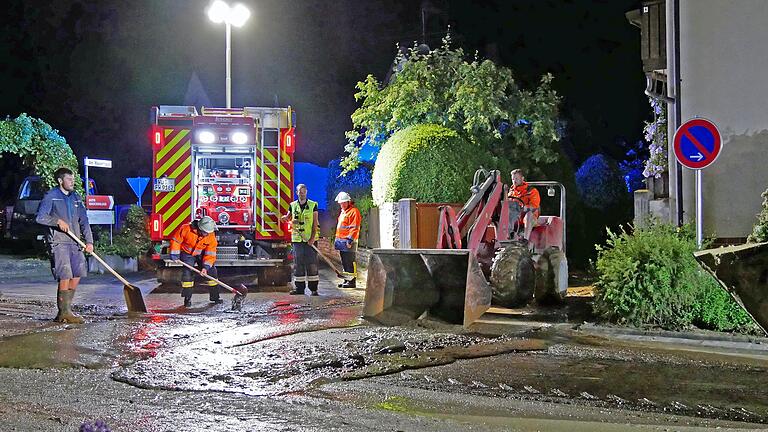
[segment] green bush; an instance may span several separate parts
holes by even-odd
[[[761,195],[763,199],[761,211],[758,215],[758,220],[753,228],[753,232],[748,238],[748,242],[764,242],[768,241],[768,189]]]
[[[455,131],[439,125],[415,125],[397,132],[384,144],[375,164],[372,181],[372,192],[373,202],[377,205],[405,198],[413,198],[423,202],[463,202],[468,198],[474,172],[484,163],[488,163],[490,156],[483,156],[483,152],[460,137]]]
[[[599,279],[596,284],[595,312],[603,318],[613,322],[638,326],[656,326],[669,329],[679,329],[694,324],[708,329],[746,331],[751,327],[750,317],[719,287],[714,279],[700,268],[692,254],[697,249],[695,239],[689,227],[679,228],[659,223],[651,223],[647,228],[637,229],[632,234],[623,230],[619,233],[608,232],[608,238],[605,246],[597,246],[598,254],[596,265]]]
[[[757,333],[758,330],[751,318],[742,308],[738,306],[730,296],[711,276],[707,275],[701,286],[701,290],[698,297],[694,312],[695,319],[694,322],[698,327],[721,331],[735,331],[745,333]]]
[[[147,215],[141,207],[132,205],[128,212],[125,223],[121,230],[114,236],[112,244],[109,244],[109,238],[106,236],[101,236],[96,242],[95,249],[98,254],[103,255],[118,255],[124,257],[138,257],[148,252],[151,246],[151,242],[147,228]]]

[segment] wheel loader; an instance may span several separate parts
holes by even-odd
[[[470,197],[457,214],[451,206],[440,207],[437,244],[435,249],[374,249],[370,258],[363,315],[367,318],[384,324],[393,325],[427,316],[451,323],[469,326],[492,306],[506,308],[523,306],[533,299],[542,306],[560,303],[566,295],[568,283],[568,268],[566,256],[565,203],[565,187],[559,182],[527,182],[531,186],[546,189],[548,196],[553,197],[559,191],[559,211],[557,215],[541,216],[526,239],[522,226],[523,204],[519,199],[507,198],[509,187],[502,182],[500,172],[481,169],[475,173]]]

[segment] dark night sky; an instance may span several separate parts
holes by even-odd
[[[83,156],[114,159],[113,171],[94,174],[103,192],[115,194],[121,202],[133,198],[123,177],[150,174],[151,151],[146,138],[149,107],[159,104],[182,104],[191,75],[196,72],[214,105],[224,106],[224,26],[211,24],[203,13],[210,0],[138,0],[134,1],[16,0],[6,1],[0,38],[0,114],[14,117],[23,111],[46,120],[65,136],[80,160]],[[568,139],[577,162],[600,150],[621,157],[616,138],[638,139],[647,113],[639,55],[639,31],[628,24],[623,13],[635,7],[637,0],[570,1],[540,0],[498,0],[494,1],[432,0],[427,16],[427,41],[434,47],[450,23],[458,45],[510,66],[523,84],[535,83],[544,71],[555,74],[554,86],[565,99],[563,115],[575,131]],[[395,53],[395,44],[422,39],[420,1],[352,0],[242,0],[254,13],[245,27],[233,30],[233,106],[290,104],[298,111],[298,160],[324,165],[341,154],[346,130],[352,125],[348,117],[355,108],[354,83],[369,73],[384,77]],[[24,175],[5,158],[5,190],[12,174]]]

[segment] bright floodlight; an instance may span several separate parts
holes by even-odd
[[[216,139],[215,135],[213,132],[209,131],[202,131],[198,133],[197,137],[199,141],[200,142],[204,144],[209,144],[213,143]]]
[[[232,142],[239,145],[246,144],[248,140],[248,138],[247,134],[243,132],[237,131],[232,134],[231,137]]]
[[[249,18],[251,14],[250,10],[242,4],[237,4],[229,10],[229,15],[228,20],[230,24],[236,27],[242,27]]]
[[[222,23],[229,17],[230,13],[230,8],[227,3],[221,0],[215,0],[210,6],[208,10],[208,15],[209,19],[215,23]]]

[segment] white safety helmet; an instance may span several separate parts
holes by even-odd
[[[207,216],[203,216],[198,222],[198,229],[202,232],[206,233],[211,233],[215,231],[215,222],[211,217]]]
[[[351,196],[347,193],[342,191],[336,196],[335,201],[335,202],[340,203],[347,202],[351,202],[352,200]]]

